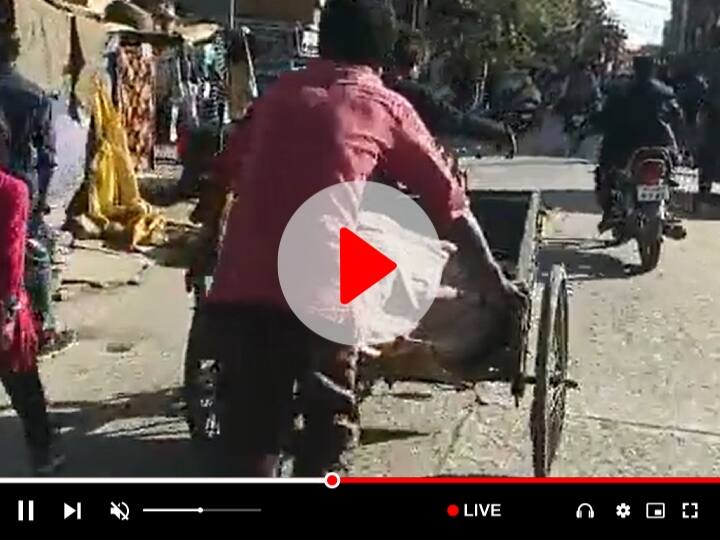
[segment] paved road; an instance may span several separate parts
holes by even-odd
[[[720,374],[720,283],[711,270],[720,266],[720,222],[690,220],[688,240],[666,244],[659,270],[644,276],[629,275],[626,266],[638,263],[633,245],[604,250],[595,236],[597,218],[592,196],[592,181],[587,163],[528,157],[514,161],[492,160],[471,166],[478,187],[499,183],[508,188],[544,188],[546,202],[553,207],[550,234],[542,256],[543,270],[556,261],[565,263],[573,283],[571,331],[572,375],[582,386],[571,394],[567,428],[554,473],[560,475],[716,475],[720,473],[720,407],[717,396]],[[159,264],[146,271],[141,286],[77,291],[60,309],[66,321],[81,330],[81,344],[43,365],[43,374],[65,429],[70,455],[67,474],[75,476],[123,475],[151,476],[203,474],[175,408],[184,338],[190,315],[190,301],[183,295],[181,270]],[[442,474],[531,475],[528,417],[529,398],[516,410],[505,385],[485,384],[471,392],[457,393],[416,384],[379,389],[363,406],[364,443],[355,456],[355,474],[437,475]],[[0,475],[26,475],[18,426],[7,410],[0,417]],[[123,279],[137,270],[111,256],[76,250],[72,265],[89,274],[103,275],[108,279]]]

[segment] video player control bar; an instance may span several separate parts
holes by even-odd
[[[141,510],[145,513],[195,513],[199,514],[208,513],[257,513],[263,510],[259,508],[212,508],[197,507],[195,508],[144,508]]]

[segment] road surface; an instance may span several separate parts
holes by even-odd
[[[689,239],[666,243],[659,269],[641,277],[627,270],[639,262],[633,245],[605,250],[594,232],[599,217],[593,201],[591,169],[583,162],[541,158],[521,158],[514,161],[490,160],[472,166],[472,177],[478,187],[541,188],[551,209],[551,226],[542,257],[543,272],[553,263],[565,263],[571,278],[571,375],[581,386],[569,395],[568,421],[553,474],[570,476],[673,475],[719,475],[720,466],[720,405],[717,398],[720,374],[720,281],[714,273],[720,266],[720,222],[689,220]],[[176,404],[183,348],[192,305],[183,290],[182,271],[166,249],[150,254],[158,262],[143,272],[140,286],[122,285],[143,268],[143,260],[78,249],[72,256],[70,271],[78,281],[93,280],[96,288],[73,286],[70,298],[59,306],[63,321],[80,330],[81,340],[77,346],[43,364],[42,373],[64,433],[69,460],[64,474],[72,476],[201,476],[205,470],[191,447]],[[363,444],[354,457],[353,474],[527,476],[532,474],[528,423],[530,396],[516,410],[506,385],[482,384],[473,392],[457,393],[420,385],[381,386],[363,406]],[[27,475],[19,427],[4,397],[0,399],[0,476]],[[97,288],[97,281],[106,282],[107,288]]]

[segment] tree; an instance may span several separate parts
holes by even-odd
[[[601,60],[618,52],[622,47],[627,37],[620,25],[609,16],[604,0],[436,0],[430,3],[429,36],[431,45],[435,50],[450,51],[459,58],[458,62],[473,65],[468,71],[478,71],[478,66],[487,63],[497,66],[526,65],[532,63],[542,63],[563,66],[571,56],[581,56],[593,60]],[[568,55],[568,43],[572,54]]]

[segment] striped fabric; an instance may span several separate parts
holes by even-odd
[[[228,90],[229,69],[227,62],[227,49],[225,39],[222,33],[217,33],[211,45],[213,49],[212,53],[212,69],[208,70],[209,79],[205,83],[210,87],[200,94],[198,111],[200,122],[220,125],[225,122],[228,101],[229,97]]]

